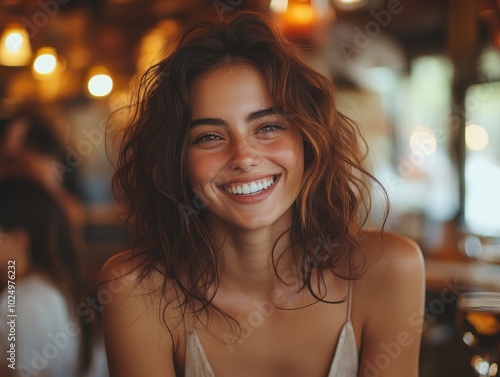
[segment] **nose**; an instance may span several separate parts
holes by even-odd
[[[231,156],[229,162],[229,168],[232,170],[238,170],[247,171],[258,164],[259,159],[260,159],[258,151],[255,146],[251,145],[247,140],[239,140],[235,142],[231,152]]]

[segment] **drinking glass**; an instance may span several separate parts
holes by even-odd
[[[474,350],[474,354],[471,360],[471,364],[478,377],[487,377],[500,376],[499,369],[500,337],[500,293],[496,292],[467,292],[459,296],[457,302],[457,312],[456,321],[458,329],[460,329],[464,343]]]

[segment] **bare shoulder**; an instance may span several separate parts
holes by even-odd
[[[424,269],[424,263],[422,254],[420,248],[416,242],[404,236],[389,232],[384,233],[367,231],[363,233],[362,245],[367,261],[367,278],[377,278],[382,276],[386,278],[393,276],[401,276],[411,271],[418,273],[423,273]]]
[[[108,260],[101,269],[99,276],[100,281],[98,292],[102,309],[102,320],[109,366],[111,376],[135,376],[139,375],[158,376],[175,376],[173,358],[174,340],[168,321],[161,307],[169,298],[157,299],[165,293],[162,288],[166,278],[154,268],[147,270],[147,274],[142,273],[148,261],[144,254],[138,254],[131,251],[127,251],[115,255]]]
[[[102,267],[99,274],[98,296],[104,313],[107,311],[123,317],[129,316],[132,321],[139,316],[146,315],[152,318],[157,317],[162,308],[160,307],[168,302],[172,303],[176,300],[175,293],[164,274],[157,268],[152,267],[146,254],[129,250],[114,255],[107,260]],[[170,309],[168,313],[174,318],[175,314]],[[126,307],[126,312],[120,310]],[[178,305],[170,305],[175,308]],[[162,318],[157,320],[161,322]]]
[[[126,250],[113,255],[103,265],[99,273],[99,280],[100,284],[106,284],[111,281],[116,280],[121,280],[128,285],[130,285],[134,282],[138,282],[141,271],[140,272],[141,267],[145,262],[145,257],[131,250]]]
[[[425,292],[425,278],[423,258],[419,246],[413,241],[405,237],[392,233],[382,233],[367,232],[363,234],[362,245],[366,258],[366,271],[355,284],[353,317],[361,333],[362,354],[360,375],[383,375],[388,377],[405,375],[414,377],[418,376],[418,354],[422,329]],[[386,364],[380,363],[380,354],[392,362]],[[388,354],[388,344],[392,348]],[[397,350],[396,354],[391,350]]]
[[[388,232],[383,233],[371,232],[363,233],[362,247],[365,253],[366,261],[366,271],[356,283],[357,290],[356,294],[360,300],[361,312],[373,315],[380,309],[380,316],[391,317],[404,303],[416,310],[423,305],[423,298],[425,294],[425,273],[423,256],[417,243],[403,236]]]
[[[157,305],[149,305],[156,302],[153,298],[154,291],[161,288],[161,279],[157,276],[155,277],[151,274],[144,275],[144,264],[147,263],[145,256],[136,253],[132,251],[125,251],[114,255],[106,261],[99,273],[99,283],[97,293],[103,311],[104,323],[110,316],[114,318],[119,317],[133,321],[145,315],[152,317],[155,311],[159,309]]]

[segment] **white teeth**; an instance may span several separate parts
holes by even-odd
[[[227,192],[234,195],[245,195],[254,194],[262,191],[272,186],[275,181],[273,177],[267,180],[263,180],[253,181],[248,183],[244,183],[240,185],[231,186],[227,186],[223,189]]]

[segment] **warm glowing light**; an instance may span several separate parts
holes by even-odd
[[[139,45],[137,65],[137,70],[140,72],[144,71],[162,60],[171,53],[174,45],[175,38],[182,28],[178,21],[171,19],[167,19],[157,23],[154,27],[145,33],[141,40]]]
[[[476,340],[473,334],[472,333],[467,331],[463,336],[463,339],[464,343],[472,347],[473,346],[475,345],[476,341]]]
[[[12,32],[6,36],[5,43],[6,46],[9,52],[14,53],[18,53],[20,50],[22,46],[23,42],[23,36],[21,33],[17,32]]]
[[[102,97],[106,96],[111,92],[113,87],[113,83],[112,78],[107,74],[103,73],[99,73],[91,76],[88,82],[88,87],[89,93],[93,96],[98,97]]]
[[[365,5],[366,5],[367,0],[334,0],[336,6],[339,8],[347,10],[353,10],[361,7]]]
[[[478,125],[474,124],[468,124],[466,127],[466,132],[465,136],[466,142],[466,147],[470,150],[476,151],[483,150],[487,147],[489,140],[489,136],[487,131],[482,127]]]
[[[410,140],[410,146],[413,152],[414,153],[419,155],[428,156],[432,155],[436,150],[437,146],[437,142],[434,134],[430,131],[424,130],[416,131],[411,135]]]
[[[316,17],[315,11],[311,4],[303,4],[298,3],[294,4],[289,4],[287,11],[285,14],[285,21],[290,24],[307,25],[312,24]]]
[[[57,54],[53,48],[43,48],[38,51],[37,56],[33,64],[33,68],[36,73],[43,75],[48,75],[54,72],[57,66]]]
[[[131,101],[131,99],[127,91],[122,90],[118,90],[113,93],[109,98],[109,100],[108,104],[111,111],[115,111],[119,109],[127,106]]]
[[[475,367],[476,371],[480,373],[480,375],[485,376],[488,374],[489,368],[489,363],[485,360],[484,360],[476,364]]]
[[[271,10],[277,13],[282,13],[286,12],[288,5],[288,0],[271,0],[270,6]]]
[[[108,102],[108,106],[111,112],[113,112],[113,120],[108,124],[114,129],[120,129],[126,127],[130,120],[133,115],[133,112],[135,108],[132,104],[133,100],[130,93],[124,90],[115,90],[109,97]]]
[[[4,31],[0,39],[0,65],[9,66],[23,66],[28,64],[32,55],[28,33],[21,25],[8,25]]]
[[[496,363],[492,363],[489,370],[490,376],[496,376],[499,368],[498,369],[498,365]]]

